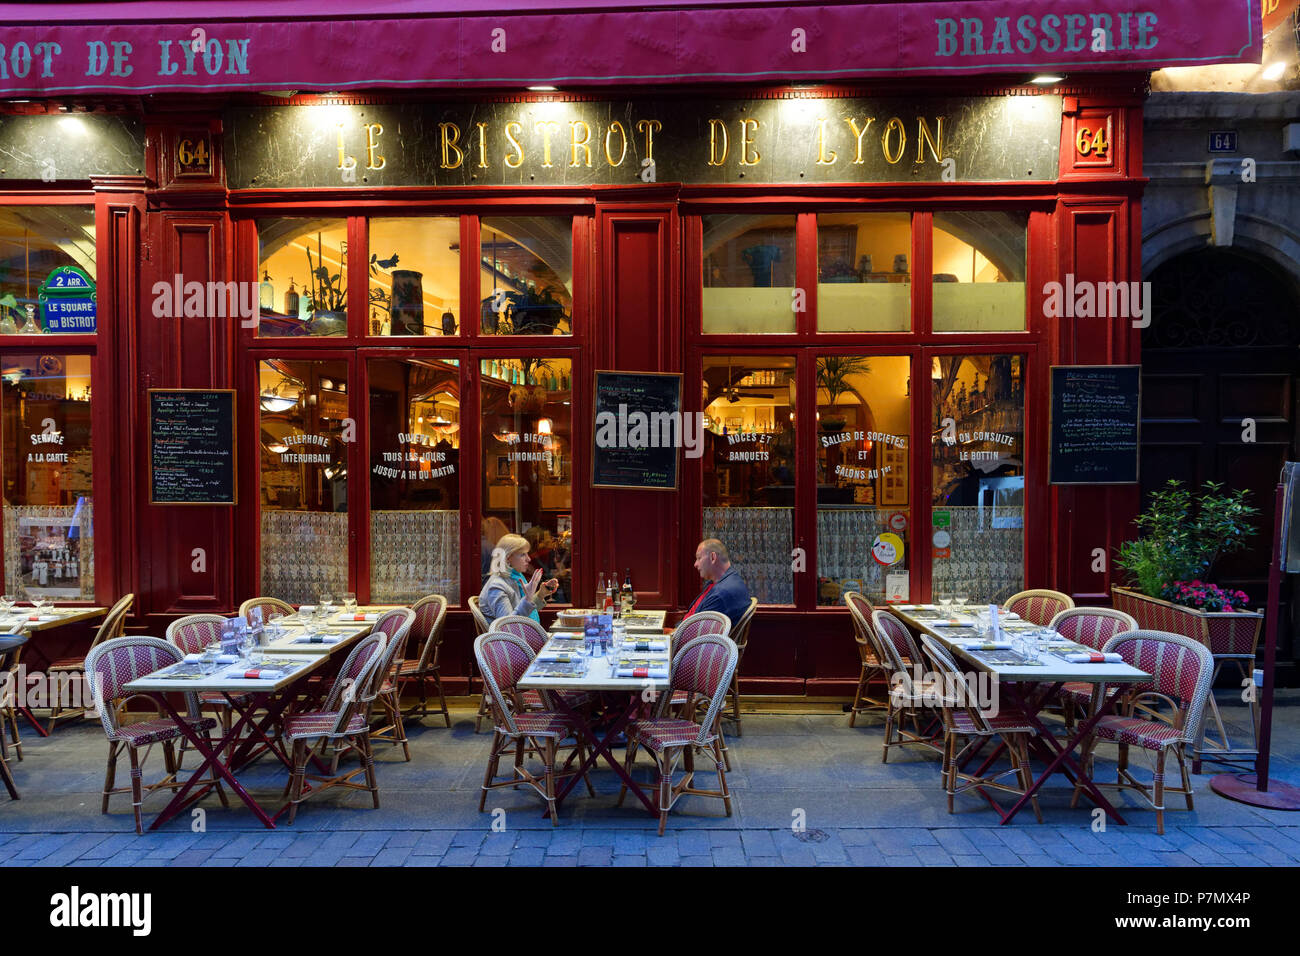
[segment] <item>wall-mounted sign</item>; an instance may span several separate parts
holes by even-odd
[[[1050,439],[1050,484],[1135,484],[1138,480],[1140,417],[1140,365],[1126,366],[1052,366],[1051,372]]]
[[[903,560],[904,552],[904,542],[899,536],[891,532],[885,532],[876,536],[871,549],[872,558],[882,566],[889,567],[899,563]]]
[[[667,373],[596,371],[595,376],[593,466],[592,486],[676,490],[679,448],[683,446],[681,403],[681,374]]]
[[[54,113],[40,115],[0,116],[0,180],[28,180],[44,182],[87,181],[91,176],[142,175],[144,170],[145,142],[143,121],[137,117],[92,113]]]
[[[1213,131],[1208,134],[1208,153],[1234,153],[1238,151],[1238,136],[1236,130],[1230,131]]]
[[[236,392],[232,389],[149,389],[148,394],[151,504],[187,504],[236,505]]]
[[[1060,95],[1041,94],[1011,97],[903,97],[712,100],[702,98],[548,103],[381,104],[330,107],[330,123],[321,123],[320,108],[293,106],[230,109],[224,116],[230,188],[516,185],[525,186],[636,184],[643,182],[716,183],[822,183],[1052,180],[1058,176],[1062,107]]]
[[[38,300],[41,312],[43,329],[50,333],[92,333],[96,331],[96,300],[94,283],[85,271],[75,266],[61,266],[52,271],[38,290]]]

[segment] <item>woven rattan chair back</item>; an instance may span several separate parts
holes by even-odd
[[[748,641],[750,626],[757,610],[759,598],[751,597],[748,607],[741,617],[738,623],[731,630],[728,635],[736,645],[738,652],[738,667],[739,659],[743,657],[744,651]]]
[[[287,617],[295,613],[294,606],[282,600],[266,596],[258,596],[247,600],[242,603],[239,610],[240,615],[251,624],[252,620],[251,612],[257,608],[261,609],[263,623],[268,622],[272,614],[278,614]]]
[[[422,673],[437,663],[444,634],[448,605],[447,597],[437,594],[430,594],[418,600],[411,608],[414,615],[410,634],[411,638],[422,641],[420,656],[418,660],[418,672]]]
[[[719,612],[705,611],[691,615],[678,624],[671,636],[670,643],[670,651],[674,657],[694,640],[706,635],[728,635],[731,629],[731,622],[728,616]]]
[[[385,653],[392,645],[384,634],[372,631],[357,643],[340,669],[326,698],[323,712],[336,714],[335,724],[330,733],[335,736],[344,734],[354,714],[367,703],[366,695],[374,681],[375,674],[384,662]]]
[[[738,651],[733,641],[725,634],[700,634],[674,654],[670,672],[670,693],[661,696],[659,707],[660,716],[665,715],[675,692],[680,691],[687,693],[689,703],[682,713],[691,714],[699,712],[694,703],[699,696],[708,699],[708,706],[700,721],[700,730],[695,742],[705,747],[716,732],[716,728],[738,660]]]
[[[475,595],[467,598],[467,604],[474,620],[476,631],[476,636],[480,636],[487,633],[491,630],[490,624],[481,609],[479,596]]]
[[[878,649],[883,653],[882,661],[886,663],[893,675],[894,685],[908,696],[916,696],[916,689],[906,662],[916,665],[920,663],[919,653],[908,629],[897,617],[885,610],[875,610],[872,615]]]
[[[86,677],[90,687],[95,708],[109,739],[120,738],[119,705],[133,696],[125,691],[125,686],[132,681],[182,660],[183,655],[174,645],[163,639],[144,636],[130,636],[109,639],[91,649],[86,659]],[[183,692],[189,715],[196,718],[199,713],[199,700],[194,692]]]
[[[505,632],[523,638],[528,644],[534,655],[539,653],[548,640],[548,634],[541,624],[529,617],[518,615],[510,615],[496,619],[492,626],[492,631]]]
[[[505,632],[492,631],[475,639],[475,656],[499,723],[512,735],[517,735],[520,731],[513,715],[516,705],[516,685],[536,656],[524,638]]]
[[[223,626],[229,623],[229,619],[220,615],[208,614],[195,614],[180,618],[168,625],[165,638],[184,654],[202,653],[209,644],[219,643]]]
[[[1088,607],[1067,609],[1058,613],[1051,621],[1049,626],[1066,638],[1098,651],[1113,637],[1121,633],[1139,629],[1136,620],[1124,612],[1107,608]]]
[[[926,694],[943,713],[945,724],[950,730],[954,729],[953,710],[960,708],[967,713],[978,733],[987,735],[993,732],[981,708],[967,695],[965,675],[947,649],[938,641],[928,634],[921,634],[920,639],[921,650],[933,669],[933,679],[928,686],[933,691]]]
[[[1132,701],[1140,702],[1144,699],[1162,698],[1174,708],[1172,716],[1158,715],[1180,731],[1180,741],[1189,744],[1195,743],[1199,738],[1214,671],[1213,657],[1204,645],[1190,638],[1168,632],[1145,630],[1134,630],[1112,637],[1102,649],[1107,653],[1119,653],[1125,662],[1154,676],[1150,683],[1136,686]]]
[[[1058,613],[1075,607],[1073,599],[1061,592],[1044,589],[1021,591],[1007,600],[1004,605],[1006,609],[1024,619],[1041,626],[1047,626]]]
[[[128,593],[121,598],[111,607],[97,631],[91,645],[92,649],[105,641],[123,636],[126,617],[134,601],[134,593]]]
[[[866,661],[875,650],[872,638],[872,631],[871,616],[876,610],[859,591],[846,591],[843,596],[846,605],[850,612],[854,627],[855,637],[861,660]]]

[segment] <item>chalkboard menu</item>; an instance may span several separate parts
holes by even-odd
[[[149,389],[150,460],[150,502],[154,504],[177,504],[234,505],[236,501],[235,390]]]
[[[1140,366],[1053,366],[1051,372],[1050,481],[1054,484],[1135,484],[1138,480],[1140,413]]]
[[[595,375],[593,471],[593,486],[673,490],[677,487],[678,448],[682,446],[681,374],[663,373],[597,371]]]

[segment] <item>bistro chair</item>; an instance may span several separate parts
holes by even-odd
[[[174,746],[177,739],[185,739],[182,729],[175,721],[155,710],[154,716],[141,720],[134,720],[140,713],[131,711],[132,723],[125,723],[126,705],[134,700],[151,700],[147,696],[127,693],[124,689],[128,683],[182,660],[183,654],[172,644],[155,637],[129,636],[108,639],[93,647],[86,658],[84,672],[89,683],[93,702],[109,742],[109,749],[101,812],[107,815],[110,795],[131,792],[136,834],[142,834],[141,806],[145,795],[163,787],[174,792],[184,784],[178,779],[181,763]],[[210,731],[218,724],[215,719],[201,716],[197,695],[178,687],[176,692],[184,694],[187,716],[182,717],[194,732],[203,734],[212,745]],[[163,745],[166,776],[157,782],[144,785],[142,769],[154,744]],[[124,749],[128,753],[131,767],[130,788],[114,788],[118,758]],[[216,788],[223,806],[229,805],[214,767],[209,780]]]
[[[492,622],[491,631],[510,633],[524,639],[534,654],[540,653],[549,638],[547,631],[536,621],[529,616],[511,615],[499,618]],[[552,691],[551,697],[559,696],[570,709],[576,710],[587,706],[592,700],[591,695],[581,691]],[[532,690],[522,692],[522,699],[526,708],[536,710],[550,710],[550,705],[544,702],[539,692]]]
[[[1036,589],[1019,592],[1008,599],[1003,606],[1008,611],[1039,626],[1049,626],[1051,621],[1059,612],[1076,607],[1073,599],[1061,592],[1044,589]]]
[[[950,814],[954,813],[954,798],[957,793],[976,790],[1002,815],[1001,810],[986,791],[995,790],[1023,796],[1032,786],[1027,740],[1036,734],[1036,730],[1022,711],[1005,706],[993,711],[986,710],[978,699],[974,700],[963,673],[945,648],[929,635],[921,634],[920,641],[924,652],[941,682],[936,699],[942,715],[945,727],[942,774]],[[972,775],[961,768],[991,738],[1001,738],[1012,767],[985,776],[983,766]],[[1038,823],[1043,823],[1038,797],[1034,796],[1031,801]],[[1008,774],[1017,778],[1019,787],[997,781]]]
[[[341,667],[320,711],[299,713],[285,718],[283,736],[292,746],[293,770],[287,787],[289,823],[293,823],[306,786],[307,796],[335,787],[370,791],[374,808],[379,809],[379,796],[368,727],[368,710],[377,695],[384,667],[396,649],[384,633],[375,629],[359,641]],[[337,770],[340,743],[346,751],[355,750],[361,758],[358,768],[328,777],[306,773],[307,761],[330,745],[335,748],[333,772]],[[365,784],[358,783],[355,778],[364,772]]]
[[[722,710],[726,703],[726,694],[737,666],[738,652],[735,643],[724,634],[702,634],[688,642],[674,655],[670,671],[670,694],[661,696],[656,715],[651,719],[633,721],[628,724],[625,768],[630,775],[638,749],[645,749],[655,760],[660,780],[656,803],[659,814],[658,835],[663,836],[669,812],[681,796],[691,794],[722,799],[727,817],[731,815],[731,797],[727,785],[720,726]],[[701,789],[694,785],[695,768],[694,761],[696,752],[712,758],[720,787],[716,790]],[[692,716],[703,709],[701,720],[669,716],[668,703],[680,690],[689,697],[684,713]],[[674,786],[673,776],[680,761],[683,778]],[[622,805],[627,789],[625,784],[620,790],[618,805]],[[703,707],[694,706],[698,696]]]
[[[440,675],[440,652],[446,624],[448,601],[443,595],[432,594],[418,600],[411,608],[414,618],[411,629],[412,636],[424,638],[419,658],[400,660],[397,672],[397,683],[417,682],[419,691],[419,703],[405,712],[405,717],[420,720],[432,714],[443,714],[447,727],[451,726],[450,716]],[[428,679],[433,679],[439,702],[439,709],[431,711],[428,704]]]
[[[1190,638],[1163,631],[1133,630],[1111,638],[1102,650],[1120,654],[1125,662],[1154,676],[1152,681],[1132,687],[1119,702],[1118,713],[1100,718],[1083,742],[1079,753],[1086,773],[1091,776],[1096,744],[1106,742],[1118,744],[1117,781],[1113,784],[1094,783],[1098,788],[1136,789],[1156,810],[1157,834],[1164,834],[1164,800],[1166,794],[1184,795],[1189,812],[1193,808],[1193,793],[1187,766],[1187,751],[1199,742],[1215,664],[1208,648]],[[1155,753],[1154,779],[1150,787],[1138,782],[1129,771],[1129,751],[1132,746]],[[1164,780],[1168,754],[1174,754],[1181,774],[1181,788],[1167,787]],[[1076,783],[1071,805],[1076,806],[1082,788]],[[1098,705],[1106,689],[1102,685],[1094,697]]]
[[[106,615],[90,645],[91,650],[105,641],[120,637],[124,633],[125,619],[134,601],[134,594],[128,593],[114,604]],[[54,687],[69,686],[75,675],[86,675],[85,661],[81,658],[64,658],[52,663],[47,670],[47,675],[66,674],[61,680],[52,680]],[[88,715],[82,710],[77,708],[69,709],[63,708],[58,699],[59,694],[53,694],[50,702],[51,710],[47,731],[52,732],[59,720],[75,719]]]
[[[675,658],[677,654],[695,640],[706,635],[730,636],[731,622],[728,616],[720,612],[705,611],[697,613],[683,619],[674,630],[669,639],[670,658]],[[691,695],[683,690],[670,693],[672,708],[680,708],[686,705]]]
[[[295,608],[290,604],[282,600],[266,596],[259,596],[244,601],[239,608],[239,613],[248,623],[253,624],[251,612],[255,609],[260,608],[262,612],[262,620],[265,624],[273,613],[287,617],[295,614]]]
[[[1121,633],[1139,629],[1136,620],[1126,613],[1108,608],[1085,607],[1063,610],[1053,618],[1049,626],[1063,637],[1076,642],[1093,650],[1100,651],[1111,638]],[[1065,682],[1057,693],[1067,728],[1072,731],[1076,716],[1080,712],[1087,713],[1093,697],[1094,684],[1081,682]]]
[[[223,627],[229,623],[229,618],[212,614],[196,614],[180,618],[168,625],[165,638],[185,655],[192,654],[201,654],[208,645],[220,642]],[[225,733],[229,733],[232,722],[232,704],[225,694],[214,692],[200,692],[199,699],[202,707],[209,709],[216,714]],[[250,700],[249,695],[239,695],[234,699],[243,704]]]
[[[751,596],[749,606],[734,629],[729,634],[737,648],[737,662],[728,694],[730,705],[730,713],[724,708],[723,719],[732,721],[735,725],[737,737],[743,736],[741,721],[741,704],[738,686],[739,673],[747,645],[750,626],[758,605],[758,598]]]
[[[881,763],[887,763],[890,747],[918,746],[942,755],[944,751],[928,727],[921,728],[921,718],[931,718],[927,711],[932,709],[939,693],[933,680],[925,680],[919,673],[914,677],[908,668],[920,664],[921,657],[907,627],[889,611],[876,610],[872,612],[873,631],[868,632],[868,638],[875,638],[877,655],[888,667],[891,678]],[[909,721],[913,725],[910,731],[903,725]]]
[[[481,609],[479,597],[475,595],[468,598],[467,603],[475,624],[476,638],[486,634],[491,630],[491,626]],[[486,683],[484,683],[476,718],[475,727],[475,733],[479,733],[484,719],[490,716],[490,704],[487,694]],[[469,679],[471,687],[476,663],[475,656],[471,654]]]
[[[475,639],[474,652],[490,703],[494,724],[494,734],[481,792],[479,811],[484,812],[489,790],[526,785],[545,799],[553,825],[558,823],[555,801],[556,782],[577,773],[577,769],[555,771],[562,740],[574,738],[571,759],[584,762],[586,748],[573,720],[567,716],[550,710],[527,712],[523,709],[517,683],[536,656],[525,639],[509,633],[492,631]],[[514,745],[514,768],[508,778],[497,780],[500,758]],[[524,766],[525,753],[536,753],[542,762],[542,773],[539,777]],[[585,773],[583,777],[590,795],[595,795],[589,779]]]
[[[887,694],[889,685],[889,670],[876,652],[874,639],[871,634],[871,615],[875,609],[859,591],[845,591],[843,596],[850,613],[854,628],[854,637],[860,658],[861,668],[860,677],[850,709],[850,727],[855,726],[857,715],[863,711],[888,711],[888,701],[872,697],[868,692],[872,681],[879,680],[884,684]]]
[[[9,733],[18,761],[23,759],[22,745],[18,722],[17,700],[20,676],[19,664],[21,660],[22,650],[27,638],[20,634],[0,634],[0,741]]]
[[[405,761],[410,762],[409,744],[405,731],[403,716],[398,695],[398,673],[415,614],[408,608],[397,608],[382,613],[372,626],[372,633],[384,636],[387,640],[381,673],[375,677],[377,692],[375,701],[380,711],[380,726],[370,729],[369,738],[371,742],[388,742],[402,748]]]

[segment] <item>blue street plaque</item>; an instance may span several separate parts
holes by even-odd
[[[95,285],[86,272],[75,266],[64,266],[53,270],[38,290],[42,325],[46,333],[95,333],[97,320]]]
[[[1208,152],[1213,153],[1235,153],[1238,149],[1237,131],[1213,131],[1209,133],[1208,142]]]

